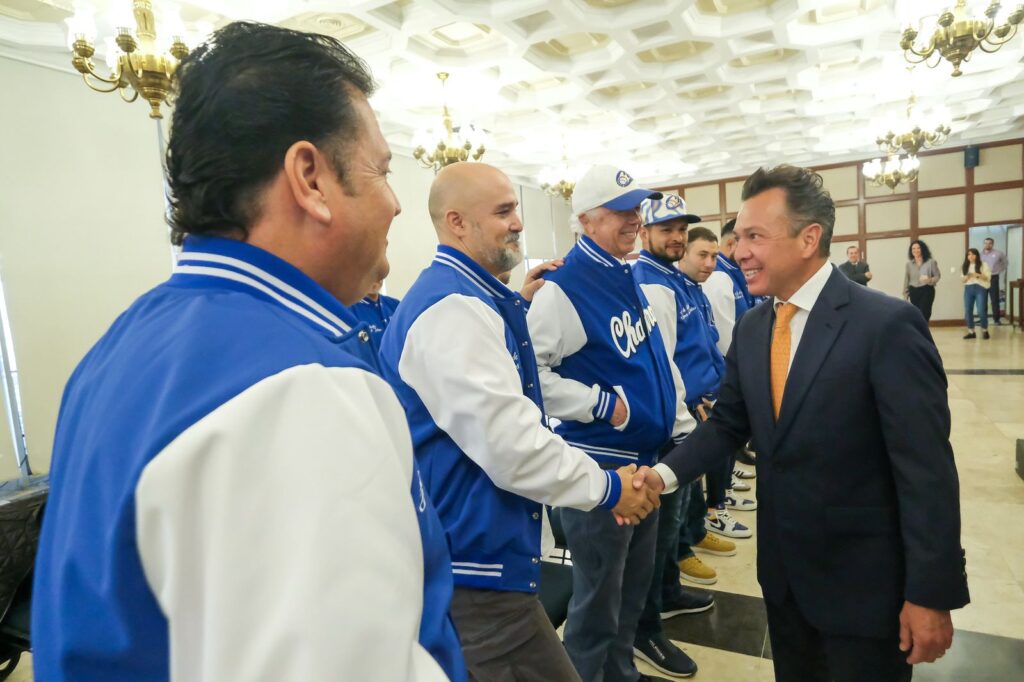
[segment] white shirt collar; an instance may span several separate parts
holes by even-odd
[[[776,296],[773,300],[773,305],[786,302],[791,303],[803,311],[810,312],[820,295],[832,273],[833,265],[827,260],[820,269],[798,289],[788,301],[783,301]]]

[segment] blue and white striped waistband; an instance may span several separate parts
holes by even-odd
[[[628,451],[582,443],[566,440],[566,443],[583,451],[592,457],[611,458],[617,458],[629,462],[636,462],[639,458],[639,453],[635,451]]]
[[[487,564],[471,562],[462,562],[452,561],[452,570],[453,574],[484,576],[501,578],[503,571],[503,564]]]

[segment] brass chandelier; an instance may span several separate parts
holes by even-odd
[[[560,197],[570,202],[575,186],[575,182],[563,178],[552,182],[542,182],[541,187],[545,192],[552,196]]]
[[[118,92],[124,101],[133,102],[141,95],[150,105],[149,117],[156,119],[162,118],[161,104],[168,102],[172,77],[180,62],[189,52],[180,28],[169,30],[170,39],[165,46],[157,40],[156,24],[151,0],[135,0],[131,3],[135,26],[116,25],[116,37],[107,41],[109,76],[104,77],[97,72],[92,60],[95,50],[93,43],[96,31],[91,12],[80,9],[68,20],[69,40],[73,54],[72,65],[83,77],[84,82],[92,89],[99,92]],[[114,55],[114,44],[120,52]]]
[[[975,17],[967,6],[967,0],[956,0],[955,7],[945,10],[939,15],[933,32],[926,43],[914,45],[919,32],[912,27],[906,28],[901,35],[900,46],[904,51],[906,60],[912,63],[926,62],[936,52],[941,56],[928,66],[936,67],[943,57],[954,66],[952,76],[957,77],[963,74],[960,69],[962,62],[969,61],[975,48],[990,53],[997,51],[1003,44],[1013,38],[1024,17],[1024,4],[1020,5],[1007,16],[1004,23],[996,24],[996,19],[1002,6],[999,0],[992,0],[985,10],[982,18]]]
[[[446,101],[443,96],[445,83],[449,77],[448,72],[439,72],[436,77],[441,81],[442,91],[443,115],[443,130],[430,131],[418,134],[417,137],[424,138],[428,144],[433,144],[433,151],[428,153],[424,144],[417,144],[413,151],[413,156],[425,168],[432,169],[436,172],[442,168],[451,164],[469,160],[478,161],[484,154],[486,150],[479,132],[471,125],[454,126]]]
[[[890,154],[885,160],[879,159],[874,159],[863,164],[862,171],[865,180],[870,182],[877,186],[885,186],[894,191],[899,184],[909,184],[917,179],[920,165],[918,158],[912,154],[902,157],[896,154]]]
[[[921,123],[916,120],[916,109],[917,100],[915,95],[911,95],[906,109],[907,117],[907,127],[899,132],[890,129],[885,135],[877,138],[876,142],[887,154],[907,154],[913,156],[917,155],[920,150],[940,145],[946,141],[951,131],[950,127],[943,123],[923,128]]]

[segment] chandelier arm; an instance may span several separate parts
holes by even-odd
[[[131,89],[132,94],[129,98],[125,96],[125,91],[128,89],[120,86],[117,91],[124,102],[131,103],[137,100],[139,96],[139,92],[133,86]]]
[[[90,73],[91,74],[82,74],[83,80],[88,87],[94,91],[104,93],[114,92],[120,88],[120,82],[103,78]],[[90,81],[90,77],[100,82],[109,87],[104,87],[95,85]]]
[[[992,53],[999,49],[1003,45],[1010,40],[1013,39],[1017,31],[1017,27],[1015,24],[1008,33],[1003,38],[993,37],[990,35],[986,40],[979,43],[979,48],[986,53]],[[993,49],[986,49],[986,45],[992,46]]]
[[[121,80],[121,69],[119,64],[117,69],[112,71],[109,77],[105,77],[101,75],[95,70],[95,66],[91,59],[85,59],[84,64],[88,72],[82,74],[83,78],[92,77],[94,80],[117,87]],[[97,90],[101,92],[110,92],[113,90]],[[97,89],[90,85],[90,88]],[[88,80],[85,81],[88,85]]]

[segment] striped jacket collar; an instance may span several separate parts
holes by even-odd
[[[734,271],[739,272],[739,267],[736,263],[726,256],[722,254],[718,254],[718,264],[722,266],[725,269]]]
[[[642,262],[653,267],[658,271],[671,276],[678,276],[683,274],[671,263],[668,263],[657,257],[645,249],[639,252],[638,261]]]
[[[514,298],[516,294],[465,254],[454,248],[444,245],[438,245],[433,263],[452,268],[488,296],[499,299]]]
[[[266,251],[237,240],[209,237],[188,236],[180,252],[170,282],[190,286],[212,285],[248,291],[299,316],[322,332],[337,338],[349,333],[355,327],[361,324],[343,304],[299,269]]]
[[[624,263],[619,259],[616,259],[600,247],[589,237],[585,235],[581,235],[578,240],[575,248],[584,256],[605,267],[615,267],[620,266]]]

